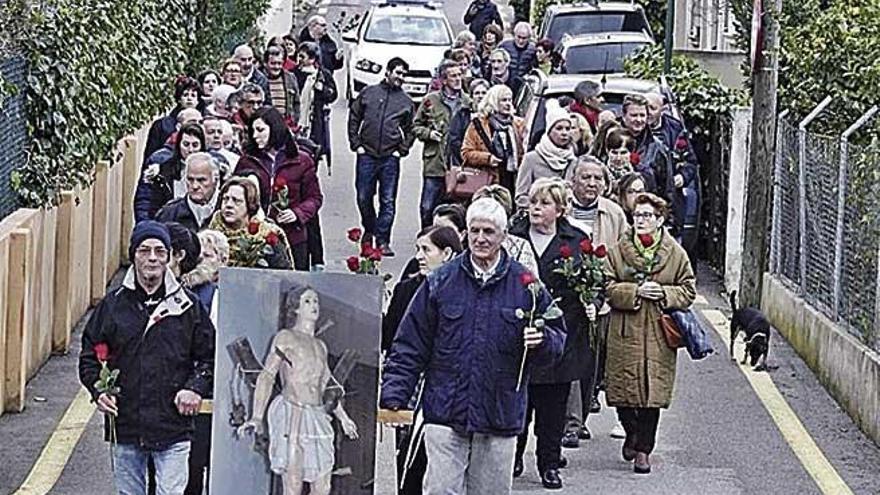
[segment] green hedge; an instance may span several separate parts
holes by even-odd
[[[54,204],[61,190],[92,182],[91,171],[96,161],[108,157],[118,139],[138,128],[173,104],[173,80],[176,75],[186,72],[193,75],[199,70],[217,65],[233,43],[248,39],[259,16],[268,9],[269,0],[104,0],[89,2],[78,0],[49,0],[27,17],[28,34],[18,43],[30,62],[26,90],[29,131],[31,138],[29,164],[13,173],[12,182],[24,205],[34,207]]]

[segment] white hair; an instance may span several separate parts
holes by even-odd
[[[469,227],[474,220],[485,220],[491,222],[501,231],[506,231],[508,220],[507,214],[502,205],[497,201],[488,197],[484,197],[473,202],[468,208],[466,214],[466,223]]]
[[[253,56],[254,52],[252,48],[247,44],[241,44],[237,46],[236,46],[233,52],[233,54],[236,58],[240,56],[243,56],[246,50],[250,52],[251,56]]]
[[[220,261],[220,266],[225,266],[228,261],[230,247],[226,235],[216,230],[207,229],[202,231],[198,232],[197,236],[203,247],[210,246],[214,248]]]
[[[216,86],[212,95],[212,100],[215,104],[219,103],[225,107],[227,104],[230,95],[236,91],[236,88],[230,85],[225,84],[221,84]]]
[[[476,42],[476,37],[471,31],[467,30],[461,30],[457,35],[454,42],[453,47],[458,48],[464,47],[467,43],[472,42]]]
[[[500,108],[500,102],[501,98],[508,94],[512,96],[512,90],[507,86],[500,83],[489,88],[483,99],[480,103],[478,109],[479,114],[485,117],[489,116],[493,113],[498,112]]]
[[[211,169],[212,175],[215,181],[218,181],[220,177],[220,169],[216,159],[208,152],[195,152],[188,156],[185,161],[185,165],[184,174],[187,174],[190,168],[196,164],[201,163],[208,163]]]
[[[310,27],[314,26],[317,22],[322,22],[326,23],[326,19],[323,16],[319,15],[314,15],[309,18],[307,22],[307,26]]]

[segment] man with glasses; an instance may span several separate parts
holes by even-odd
[[[532,29],[529,23],[525,22],[518,22],[514,28],[513,32],[514,38],[505,40],[498,46],[506,51],[510,56],[509,70],[513,77],[522,77],[528,73],[536,64],[536,46],[532,39]]]
[[[114,475],[118,493],[145,494],[147,461],[153,459],[156,469],[157,493],[183,493],[188,482],[188,462],[195,417],[199,412],[201,399],[212,391],[214,359],[214,328],[203,306],[193,294],[181,286],[168,267],[171,245],[170,235],[166,225],[146,219],[136,225],[131,237],[129,256],[132,263],[120,288],[109,293],[97,307],[83,332],[79,368],[80,380],[115,432]],[[116,384],[118,391],[97,389],[104,364],[118,373]]]
[[[258,85],[251,83],[246,83],[239,92],[240,94],[240,106],[239,111],[233,116],[233,122],[245,128],[248,121],[256,110],[263,106],[265,99],[265,93]]]

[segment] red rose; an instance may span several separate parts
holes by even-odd
[[[586,255],[589,255],[593,253],[593,247],[591,239],[585,239],[580,242],[579,246],[582,253]]]
[[[358,272],[360,265],[360,259],[356,256],[350,256],[346,261],[348,269],[352,272]]]
[[[655,242],[653,236],[650,234],[639,234],[638,236],[639,240],[643,246],[643,247],[647,248],[651,247],[654,243]]]
[[[634,151],[630,153],[630,161],[631,165],[636,166],[640,165],[641,159],[640,155],[638,152]]]
[[[270,232],[266,237],[265,240],[268,245],[274,247],[278,244],[279,240],[279,236],[274,232]]]
[[[381,249],[372,249],[368,257],[371,261],[377,262],[381,261],[382,257],[382,253]]]
[[[569,246],[564,244],[560,248],[560,253],[561,257],[566,258],[571,258],[573,253],[572,254],[572,250]]]
[[[250,222],[247,227],[247,230],[250,235],[256,235],[259,231],[259,223],[254,221],[255,222]]]
[[[679,137],[676,141],[674,146],[676,150],[680,151],[684,151],[688,149],[688,144],[687,140],[683,137]]]
[[[286,188],[287,186],[287,181],[283,176],[279,176],[275,178],[273,189],[275,192],[279,192]]]
[[[350,241],[354,242],[358,242],[361,240],[362,236],[362,230],[359,228],[352,228],[347,231],[347,236]]]
[[[366,243],[361,245],[361,250],[360,255],[361,257],[369,259],[374,250],[371,244]]]
[[[432,103],[431,101],[426,99],[425,101],[424,99],[424,107],[425,109],[429,109],[432,107]]]
[[[520,281],[523,286],[527,287],[536,282],[536,278],[531,272],[527,271],[522,273],[520,277]]]
[[[97,359],[101,362],[107,362],[109,358],[109,348],[108,344],[104,343],[97,343],[93,349]]]
[[[600,245],[594,249],[594,255],[598,258],[604,258],[607,254],[607,249],[605,245]]]

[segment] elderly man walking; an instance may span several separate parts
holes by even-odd
[[[453,494],[502,494],[510,492],[517,434],[523,430],[526,403],[525,397],[530,367],[553,364],[561,354],[564,343],[564,323],[558,318],[547,320],[541,329],[529,325],[532,320],[522,313],[535,309],[535,315],[543,314],[551,304],[548,292],[540,287],[534,300],[528,286],[535,281],[534,275],[507,255],[501,246],[507,235],[507,216],[500,203],[485,197],[474,202],[467,211],[468,250],[430,274],[415,295],[400,325],[385,368],[380,406],[394,411],[407,406],[421,374],[425,373],[424,389],[422,393],[427,459],[424,493],[428,495]],[[523,356],[527,367],[520,385],[519,372]]]
[[[510,62],[509,69],[513,77],[522,77],[530,71],[536,64],[536,46],[534,41],[532,41],[532,28],[530,24],[526,22],[518,22],[513,30],[514,38],[505,40],[498,46],[506,51],[510,56]]]
[[[114,472],[116,487],[119,493],[138,495],[145,493],[146,466],[149,459],[155,462],[157,494],[162,495],[178,495],[183,493],[188,480],[188,460],[194,427],[194,417],[198,415],[201,399],[212,391],[214,352],[214,327],[204,308],[195,295],[182,287],[168,268],[171,246],[170,233],[165,225],[146,219],[137,225],[132,234],[129,255],[133,264],[126,275],[121,287],[107,295],[94,312],[83,333],[79,367],[80,380],[90,393],[99,410],[111,418],[110,425],[115,431]],[[98,387],[103,366],[118,372],[114,391]]]
[[[162,222],[178,222],[194,233],[206,228],[216,208],[217,203],[220,178],[219,166],[214,157],[206,152],[197,152],[187,157],[185,162],[184,175],[187,191],[185,196],[173,200],[165,204],[156,214],[156,220]]]

